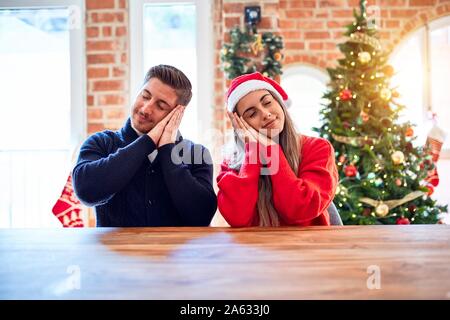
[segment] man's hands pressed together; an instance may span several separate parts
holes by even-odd
[[[162,120],[148,133],[149,136],[158,147],[171,143],[175,142],[179,126],[181,122],[186,106],[178,105]]]

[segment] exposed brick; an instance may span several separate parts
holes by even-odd
[[[240,26],[241,22],[241,18],[239,17],[226,17],[225,20],[225,27],[230,29],[236,26]]]
[[[242,3],[224,3],[223,7],[223,11],[225,14],[230,13],[238,13],[243,14],[244,10],[244,4]]]
[[[270,17],[263,17],[262,16],[261,21],[258,25],[258,28],[263,29],[270,29],[274,27],[273,23],[273,19]]]
[[[299,31],[284,31],[283,33],[282,31],[282,36],[287,39],[299,39],[301,36],[301,32]]]
[[[431,6],[436,4],[436,0],[410,0],[409,4],[411,5],[409,6]]]
[[[283,19],[284,20],[279,20],[279,27],[282,29],[292,29],[296,27],[296,22],[295,20],[291,20]]]
[[[123,22],[124,20],[124,13],[122,12],[95,12],[91,14],[91,21],[94,23],[106,23],[119,22]]]
[[[120,77],[126,75],[126,70],[122,67],[113,67],[113,77]]]
[[[129,2],[126,0],[119,0],[119,8],[124,9],[122,8],[127,8],[127,4]]]
[[[124,89],[124,82],[121,80],[98,80],[93,82],[93,91],[119,91]]]
[[[293,0],[291,1],[290,2],[290,8],[315,8],[317,4],[317,1],[311,0]]]
[[[320,0],[318,6],[320,8],[341,7],[341,8],[346,6],[347,5],[347,1],[343,0]]]
[[[111,94],[112,95],[99,95],[98,98],[98,105],[102,106],[103,105],[122,105],[125,103],[125,99],[124,97],[119,95],[115,95]]]
[[[88,120],[101,120],[103,117],[103,110],[100,108],[88,108],[87,113]]]
[[[112,27],[110,26],[104,26],[102,29],[102,36],[106,37],[110,37],[112,34]]]
[[[115,0],[86,0],[86,8],[87,10],[98,9],[108,9],[115,8]]]
[[[87,98],[87,106],[93,106],[94,104],[94,96],[92,95],[88,95]]]
[[[115,35],[118,37],[123,36],[127,34],[127,27],[123,26],[118,26],[120,27],[115,27]]]
[[[109,68],[105,67],[101,68],[97,68],[89,67],[87,70],[87,75],[89,79],[98,78],[105,78],[109,76]]]
[[[285,48],[288,50],[300,50],[304,49],[305,46],[303,42],[289,42],[285,43]]]
[[[101,40],[90,40],[86,42],[86,49],[89,51],[111,51],[117,49],[115,48],[115,44],[113,41],[107,40],[109,41]]]
[[[105,110],[105,115],[107,119],[117,119],[121,120],[125,118],[126,114],[126,110],[123,108],[117,108],[109,109],[109,108]]]
[[[87,57],[87,63],[90,64],[98,64],[111,63],[115,62],[115,55],[113,54],[88,54]]]
[[[88,27],[87,26],[86,31],[87,38],[94,38],[99,36],[99,28],[97,27]]]
[[[302,29],[310,29],[308,30],[315,29],[324,29],[325,22],[323,21],[303,21],[303,20],[297,22],[297,28]]]
[[[332,13],[332,17],[337,18],[343,17],[348,18],[354,17],[353,16],[353,12],[350,10],[333,10]]]
[[[411,17],[416,14],[417,14],[418,11],[414,9],[394,9],[390,11],[390,16],[393,18],[402,18]]]
[[[305,32],[305,39],[327,39],[330,37],[330,33],[325,31],[312,31],[310,32]]]
[[[98,132],[105,130],[105,125],[102,123],[88,123],[88,134],[90,134]]]
[[[290,10],[286,12],[286,17],[289,18],[309,18],[313,16],[313,11],[297,10]]]

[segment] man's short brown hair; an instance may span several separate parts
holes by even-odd
[[[173,88],[176,92],[178,98],[177,103],[182,105],[187,106],[190,101],[192,97],[192,87],[191,83],[185,74],[181,71],[173,66],[161,64],[153,67],[148,71],[146,75],[144,80],[144,84],[148,82],[152,78],[156,78],[165,84]]]

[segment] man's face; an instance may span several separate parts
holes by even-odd
[[[177,96],[175,90],[169,86],[163,83],[158,78],[152,78],[142,87],[141,91],[136,98],[131,111],[131,120],[134,128],[139,131],[146,134],[159,122],[175,108],[177,104]]]

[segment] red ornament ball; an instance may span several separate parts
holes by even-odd
[[[396,224],[401,225],[408,225],[410,224],[410,220],[408,218],[404,217],[403,218],[399,218],[396,220]]]
[[[358,172],[356,167],[353,165],[349,165],[344,168],[344,172],[347,177],[354,177],[356,176]]]
[[[402,180],[398,178],[395,180],[395,182],[396,186],[400,187],[402,184]]]
[[[352,97],[352,91],[348,89],[345,89],[340,92],[339,97],[342,101],[347,101],[351,99]]]

